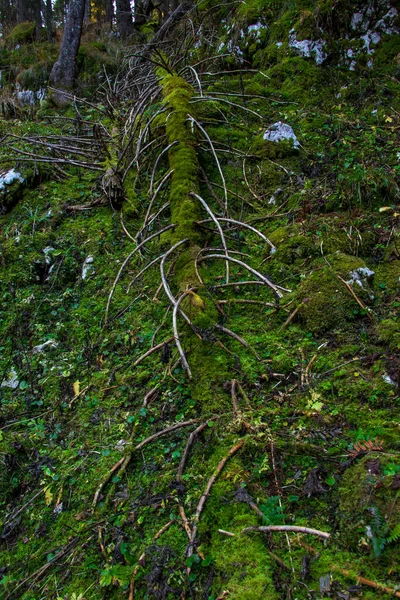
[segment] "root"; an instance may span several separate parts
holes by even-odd
[[[124,261],[120,268],[116,278],[111,289],[108,299],[106,307],[105,316],[105,325],[108,321],[108,315],[111,302],[114,293],[118,282],[124,269],[135,253],[147,243],[153,239],[160,236],[163,233],[175,227],[177,225],[171,224],[167,226],[151,235],[140,243],[135,248],[127,257]]]
[[[139,365],[142,361],[154,352],[161,349],[167,344],[171,342],[175,339],[174,337],[170,337],[157,345],[151,348],[145,353],[138,358],[133,365],[133,369],[134,368]]]
[[[177,423],[150,436],[138,444],[124,457],[119,460],[111,469],[107,474],[97,489],[92,502],[92,510],[93,512],[97,504],[100,493],[113,474],[119,470],[121,475],[126,469],[131,459],[134,452],[139,450],[149,443],[171,432],[198,422],[200,419],[193,419],[193,420]]]
[[[136,576],[145,558],[146,554],[146,549],[140,556],[137,564],[134,570],[131,578],[129,594],[128,600],[134,600],[135,593],[134,586]],[[153,539],[153,543],[160,538],[162,534],[168,530],[169,528],[175,521],[171,520],[157,532]]]
[[[236,452],[242,448],[244,444],[244,440],[241,440],[231,448],[229,452],[218,464],[213,474],[210,478],[203,493],[197,506],[196,512],[193,520],[191,540],[187,550],[187,556],[189,557],[193,554],[194,546],[196,539],[198,528],[198,524],[207,499],[209,496],[211,489],[217,478],[223,469],[227,462]]]

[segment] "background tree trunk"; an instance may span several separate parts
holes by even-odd
[[[45,0],[44,7],[44,12],[43,12],[45,19],[45,24],[47,31],[47,37],[48,41],[52,43],[54,40],[53,21],[53,17],[51,0]]]
[[[129,36],[133,33],[133,29],[132,14],[131,8],[129,0],[116,0],[116,18],[118,31],[121,38],[125,38]]]
[[[111,0],[106,0],[106,23],[110,25],[110,29],[112,29],[114,17],[114,8],[113,1]]]
[[[76,75],[76,60],[80,43],[85,5],[85,0],[71,0],[69,4],[65,27],[59,55],[58,59],[52,69],[49,80],[50,84],[56,88],[67,90],[73,89]]]

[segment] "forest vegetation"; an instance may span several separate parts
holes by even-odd
[[[9,600],[190,600],[370,600],[400,597],[400,241],[399,237],[400,19],[395,0],[136,0],[0,0],[0,597]]]

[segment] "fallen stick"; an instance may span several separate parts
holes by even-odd
[[[342,281],[342,283],[346,286],[348,290],[362,309],[365,310],[367,315],[370,320],[374,320],[371,314],[370,309],[364,305],[364,304],[358,297],[352,288],[341,276],[337,275],[337,278]]]
[[[303,533],[313,535],[327,539],[328,539],[332,536],[330,534],[322,531],[306,527],[299,526],[281,525],[276,525],[274,526],[269,526],[249,527],[244,529],[242,533],[247,533],[251,531],[266,533],[275,531],[280,532],[292,532]]]
[[[331,566],[332,570],[338,571],[345,576],[356,580],[358,584],[365,585],[372,588],[380,590],[395,597],[400,598],[400,592],[383,584],[369,580],[365,578],[352,573],[345,569],[335,566]]]
[[[342,568],[335,565],[331,565],[331,569],[337,572],[339,572],[346,577],[356,580],[359,584],[374,588],[383,591],[396,597],[400,598],[400,592],[383,584],[369,580],[365,578],[352,573],[348,570]],[[316,549],[301,541],[299,539],[296,543],[305,548],[309,552],[313,554],[318,557],[320,553]]]
[[[157,345],[151,348],[138,359],[137,359],[133,365],[133,367],[135,367],[139,365],[142,361],[154,352],[160,349],[165,345],[175,340],[175,338],[174,337],[170,337]]]
[[[177,481],[181,483],[183,472],[189,452],[192,445],[196,436],[207,426],[207,422],[197,427],[190,435],[187,442],[185,449],[178,467],[177,474]]]

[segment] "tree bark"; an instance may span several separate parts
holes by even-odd
[[[71,0],[69,4],[61,47],[58,59],[52,69],[49,80],[51,86],[59,89],[70,90],[74,87],[76,75],[76,61],[80,43],[82,28],[85,6],[85,0]]]
[[[117,27],[119,34],[121,38],[125,38],[131,35],[133,33],[132,10],[131,12],[130,0],[116,0],[116,15]]]
[[[45,0],[44,14],[45,18],[45,23],[47,31],[47,38],[50,43],[54,42],[53,19],[52,5],[51,0]]]
[[[114,18],[114,8],[113,1],[111,0],[106,0],[106,23],[110,25],[110,29],[112,29],[113,22]]]

